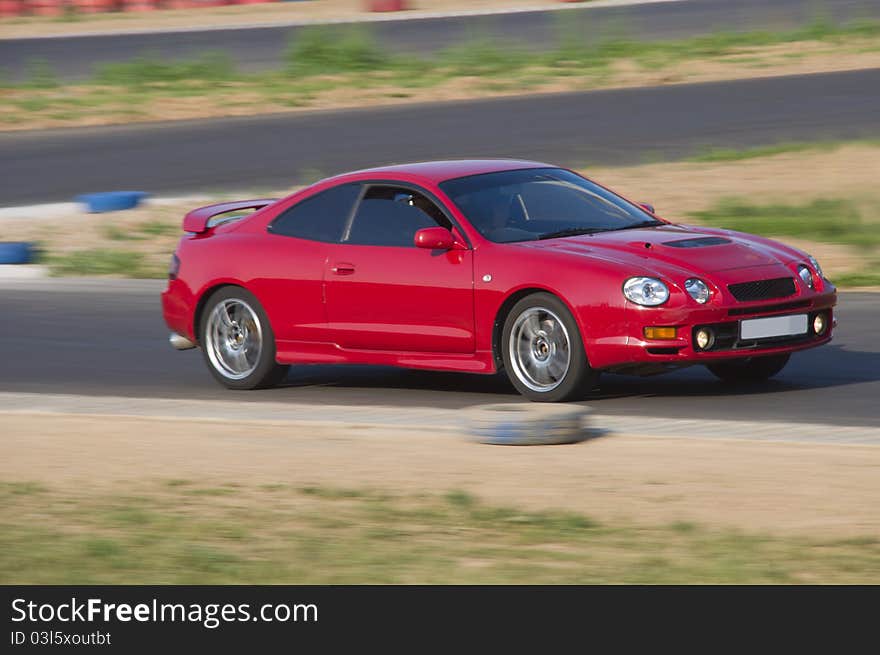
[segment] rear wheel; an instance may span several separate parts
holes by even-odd
[[[707,368],[715,375],[726,382],[739,383],[760,382],[768,379],[779,373],[785,366],[789,360],[790,354],[785,354],[757,357],[751,357],[707,364]]]
[[[219,382],[229,388],[239,390],[273,387],[286,376],[288,366],[278,364],[275,360],[276,351],[273,331],[265,313],[255,296],[241,287],[226,287],[214,293],[206,304],[201,322],[200,339],[204,356],[210,371]]]
[[[502,334],[502,356],[507,374],[515,388],[523,395],[531,400],[541,402],[557,402],[582,398],[596,382],[598,375],[588,364],[581,336],[575,321],[565,305],[556,297],[547,293],[535,293],[524,298],[515,304],[506,318]]]

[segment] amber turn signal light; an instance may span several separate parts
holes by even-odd
[[[676,327],[645,327],[643,331],[646,339],[657,340],[672,340],[676,339],[676,333],[677,331]]]

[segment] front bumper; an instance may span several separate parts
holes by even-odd
[[[655,308],[637,308],[627,313],[627,336],[611,349],[603,353],[601,368],[614,371],[663,369],[735,358],[793,352],[819,346],[831,342],[836,322],[833,309],[836,304],[836,291],[833,287],[825,292],[798,296],[785,300],[726,304],[713,307]],[[814,334],[810,328],[808,334],[758,339],[741,339],[739,327],[742,320],[800,314],[808,314],[808,325],[812,326],[813,319],[818,312],[824,314],[827,321],[827,328],[823,334]],[[676,339],[645,339],[644,328],[652,326],[671,326],[676,328]],[[718,337],[711,347],[703,350],[696,345],[696,331],[702,327],[710,327]]]

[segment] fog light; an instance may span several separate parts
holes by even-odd
[[[708,350],[714,343],[714,335],[711,329],[706,328],[702,328],[696,331],[695,339],[697,347],[701,350]]]
[[[824,314],[817,314],[813,320],[813,330],[816,335],[823,335],[827,329],[827,321]]]
[[[676,327],[645,327],[643,331],[646,339],[659,340],[672,340],[676,339],[676,334],[677,330]]]

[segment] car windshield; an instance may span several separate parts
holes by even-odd
[[[501,243],[579,235],[662,224],[644,210],[603,188],[567,170],[554,168],[541,168],[497,172],[453,179],[442,182],[440,186],[479,232],[489,240]]]

